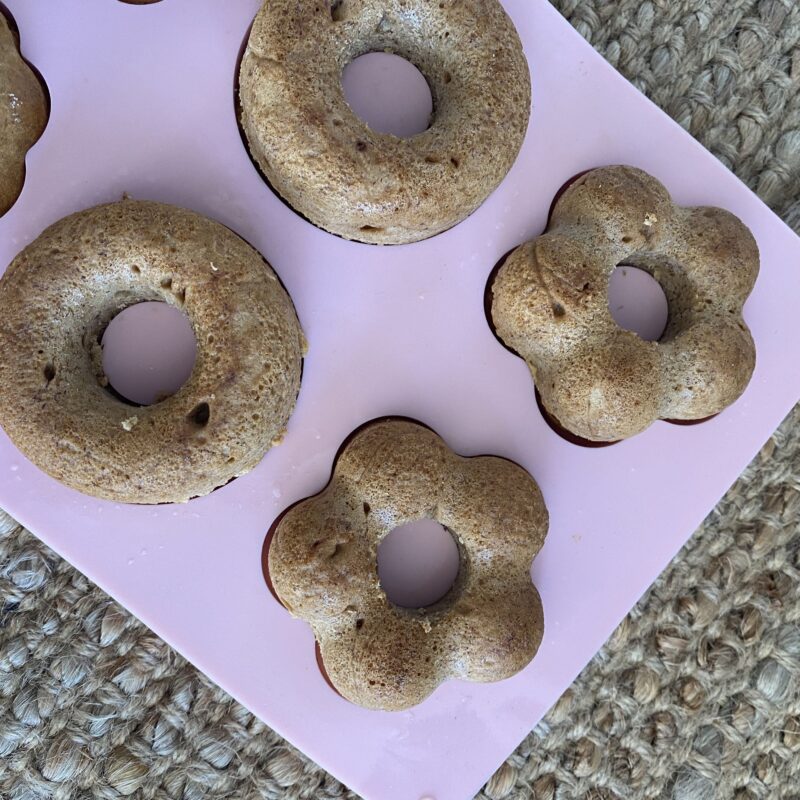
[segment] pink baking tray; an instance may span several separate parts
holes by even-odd
[[[470,219],[446,233],[417,245],[383,248],[349,243],[312,227],[277,199],[254,169],[240,140],[233,109],[234,64],[259,0],[169,0],[138,7],[111,0],[4,0],[20,26],[24,54],[44,74],[53,102],[48,128],[28,157],[28,176],[21,199],[0,222],[1,267],[48,224],[77,209],[129,195],[184,205],[223,222],[255,245],[276,268],[292,296],[310,344],[299,402],[285,441],[255,471],[209,496],[181,506],[137,507],[98,501],[59,485],[35,468],[0,434],[0,504],[256,714],[349,786],[371,800],[463,800],[472,796],[560,695],[742,470],[800,396],[800,325],[800,241],[746,187],[607,65],[544,0],[506,0],[533,70],[533,114],[523,151],[504,183]],[[459,453],[496,453],[524,465],[540,483],[551,514],[551,530],[532,572],[545,604],[546,628],[542,648],[532,664],[512,679],[488,686],[449,681],[418,707],[406,713],[370,712],[350,704],[329,690],[316,665],[311,630],[280,607],[265,588],[259,561],[264,535],[280,510],[326,484],[338,445],[361,422],[389,413],[414,417],[434,427]],[[735,212],[752,228],[761,248],[762,270],[744,313],[758,346],[758,365],[749,389],[733,407],[707,423],[685,428],[661,422],[629,441],[604,449],[583,449],[561,439],[542,421],[525,364],[501,346],[486,324],[482,302],[487,275],[503,253],[542,230],[552,197],[565,180],[591,166],[622,162],[637,165],[660,177],[681,204],[718,204]]]

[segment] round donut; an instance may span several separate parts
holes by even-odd
[[[604,442],[620,440],[641,432],[657,419],[700,420],[720,412],[743,394],[755,367],[755,346],[742,316],[743,304],[751,292],[759,270],[759,250],[750,230],[732,214],[716,207],[682,208],[674,204],[664,186],[646,172],[630,167],[618,166],[593,170],[577,180],[557,199],[546,234],[514,250],[500,269],[492,285],[491,318],[499,338],[527,361],[546,411],[567,431],[587,441]],[[615,323],[608,306],[608,279],[618,264],[643,268],[660,283],[669,304],[668,328],[657,342],[646,341]]]
[[[42,86],[34,73],[21,57],[17,39],[0,8],[0,215],[4,214],[14,203],[22,190],[25,173],[25,157],[27,152],[38,139],[44,130],[47,118],[47,100]]]
[[[182,502],[207,493],[255,467],[269,448],[281,440],[299,390],[304,339],[290,298],[260,254],[229,229],[193,212],[158,203],[126,200],[76,213],[52,225],[14,259],[0,283],[0,424],[20,451],[49,475],[82,492],[120,502],[141,503]],[[186,312],[197,339],[197,358],[190,378],[178,392],[155,405],[140,407],[124,402],[109,391],[102,367],[101,338],[111,318],[127,307],[143,301],[163,301]]]
[[[273,0],[263,5],[254,22],[240,68],[241,121],[253,157],[273,187],[295,209],[318,226],[343,237],[364,242],[390,244],[418,241],[446,230],[472,213],[498,185],[514,162],[523,141],[530,112],[530,75],[517,32],[498,0],[291,0]],[[427,79],[435,107],[429,129],[407,140],[373,131],[348,107],[340,81],[344,67],[355,58],[372,51],[390,51],[412,62]]]
[[[370,709],[401,710],[420,702],[449,677],[486,682],[507,678],[531,662],[544,635],[541,599],[530,578],[531,562],[544,543],[549,517],[538,486],[527,472],[512,462],[492,456],[464,458],[454,454],[434,431],[408,420],[380,420],[358,429],[339,453],[330,483],[323,492],[291,508],[279,521],[269,545],[267,566],[270,582],[279,600],[292,614],[309,622],[318,641],[325,670],[334,688],[348,700]],[[388,601],[377,574],[377,551],[380,541],[397,526],[425,517],[435,519],[455,537],[461,562],[455,584],[438,603],[422,609],[401,608]]]

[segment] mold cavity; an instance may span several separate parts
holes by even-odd
[[[397,606],[418,609],[433,605],[444,597],[453,585],[458,575],[460,562],[458,547],[452,534],[444,527],[432,519],[422,519],[397,527],[382,539],[378,547],[377,566],[380,583],[389,600]]]
[[[318,668],[323,678],[327,684],[337,695],[342,696],[336,688],[329,676],[324,664],[319,643],[315,640],[315,657]]]
[[[620,327],[633,332],[646,341],[658,341],[663,334],[668,320],[668,301],[659,283],[644,270],[627,265],[619,265],[611,272],[608,288],[608,305],[611,315]]]
[[[124,399],[138,405],[149,405],[156,403],[177,392],[190,377],[195,363],[197,346],[191,323],[185,314],[173,306],[160,302],[142,302],[126,308],[111,320],[102,337],[102,367],[111,387]]]
[[[278,596],[271,579],[269,568],[269,551],[277,529],[278,525],[285,515],[285,510],[273,522],[268,530],[263,543],[261,557],[262,575],[271,594],[280,605],[284,605]]]
[[[355,59],[346,66],[342,75],[342,86],[346,100],[356,115],[373,131],[380,134],[391,134],[400,138],[410,138],[425,131],[430,125],[433,108],[433,101],[429,86],[424,76],[413,64],[399,56],[383,52],[370,52]]]
[[[382,228],[369,225],[365,225],[360,227],[360,231],[367,233],[378,233],[384,230]]]
[[[46,381],[49,383],[54,380],[56,373],[55,368],[50,362],[44,366],[43,373]]]
[[[520,354],[502,340],[498,333],[492,316],[493,292],[493,286],[498,274],[510,256],[518,248],[512,248],[500,258],[491,271],[487,280],[486,286],[484,290],[484,311],[487,322],[493,334],[501,346],[514,355],[521,358]]]
[[[166,277],[161,280],[160,284],[162,288],[169,290],[172,288],[173,280],[171,276],[170,277]]]
[[[718,414],[713,414],[702,418],[682,420],[680,419],[665,419],[664,421],[671,424],[679,426],[692,426],[702,424],[711,420],[718,416]]]
[[[210,405],[206,402],[202,402],[193,409],[188,416],[191,422],[198,427],[204,427],[208,424],[210,417]]]
[[[455,157],[451,157],[450,160],[451,165],[455,168],[459,168],[460,164],[460,163],[459,159]]]
[[[591,170],[585,170],[575,175],[568,180],[556,191],[548,213],[548,226],[556,205],[567,190],[574,184],[575,184]]]
[[[365,502],[363,504],[363,511],[365,515],[369,515],[371,511],[371,507],[369,503]]]

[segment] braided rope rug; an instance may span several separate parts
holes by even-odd
[[[612,800],[627,798],[697,800],[800,799],[800,407],[794,411],[705,523],[551,712],[484,787],[481,799]],[[132,797],[165,800],[355,797],[218,689],[88,581],[0,511],[0,798],[11,800]],[[555,5],[611,62],[727,164],[798,231],[800,227],[800,3],[793,0],[560,0]]]

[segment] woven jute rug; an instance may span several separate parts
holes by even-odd
[[[800,799],[800,409],[795,411],[562,699],[488,783],[479,797],[495,800],[611,800],[629,798],[699,800]],[[316,798],[355,797],[209,682],[142,625],[10,519],[0,514],[0,795],[1,799],[87,798]],[[798,231],[800,227],[800,2],[787,0],[557,0],[559,9],[616,67],[717,155]],[[798,369],[800,354],[787,352],[787,369]]]

